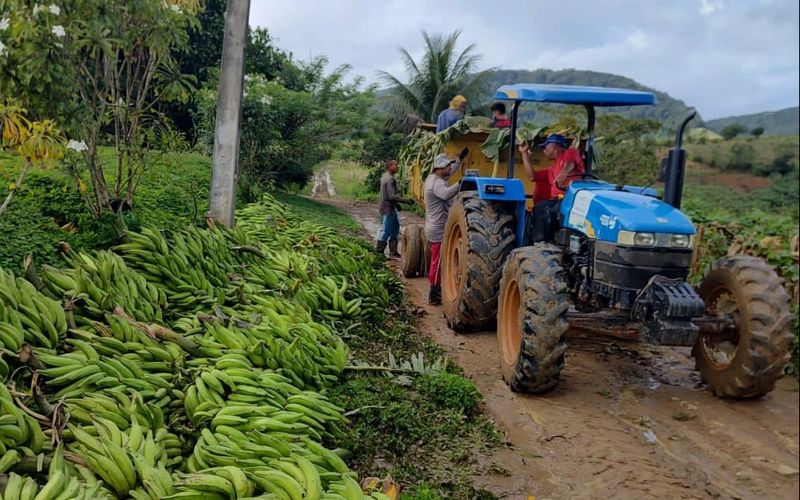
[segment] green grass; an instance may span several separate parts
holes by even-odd
[[[403,499],[427,498],[432,499],[495,498],[491,493],[473,487],[471,478],[486,472],[478,462],[477,457],[489,455],[500,446],[500,437],[489,420],[477,410],[480,395],[472,382],[465,378],[457,366],[448,361],[446,372],[407,379],[386,376],[380,372],[352,372],[333,390],[331,397],[336,403],[349,409],[361,409],[349,418],[352,420],[340,445],[352,452],[347,462],[362,476],[385,477],[388,473],[403,487]],[[422,336],[405,309],[401,307],[392,316],[387,325],[369,325],[358,328],[347,340],[354,359],[375,364],[386,363],[389,351],[399,360],[407,359],[414,353],[421,352],[430,363],[444,355],[442,349],[427,337]]]
[[[37,262],[56,263],[61,262],[55,248],[59,241],[65,241],[75,249],[86,250],[108,247],[116,242],[117,237],[109,216],[95,219],[87,208],[72,178],[63,169],[58,163],[47,170],[33,172],[19,188],[6,213],[0,216],[0,232],[3,236],[3,243],[0,247],[0,267],[19,272],[24,255],[32,253]],[[208,192],[210,180],[210,158],[194,153],[168,153],[155,158],[140,184],[135,196],[133,209],[125,215],[126,224],[133,230],[146,225],[168,230],[192,224],[202,224],[204,214],[208,208]],[[0,155],[0,197],[5,198],[8,183],[14,179],[22,164],[17,156],[5,153]],[[102,148],[100,154],[109,175],[115,156],[112,148]],[[73,233],[62,231],[60,227],[70,222],[78,229]]]
[[[798,148],[800,144],[800,136],[764,136],[757,138],[750,136],[740,136],[728,141],[714,141],[683,143],[689,159],[723,170],[748,172],[756,175],[767,176],[773,173],[785,173],[797,168],[800,163]]]
[[[344,211],[336,207],[315,201],[305,197],[293,194],[277,192],[273,194],[277,200],[290,206],[293,210],[295,214],[309,221],[345,230],[354,233],[358,233],[361,229],[358,223]]]

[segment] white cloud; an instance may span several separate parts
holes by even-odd
[[[329,69],[347,62],[353,66],[352,74],[364,76],[368,83],[377,81],[376,70],[383,70],[402,78],[406,74],[397,48],[404,47],[416,58],[423,50],[422,29],[430,33],[449,33],[460,28],[459,49],[475,42],[475,52],[483,55],[480,67],[505,69],[570,68],[608,72],[626,76],[676,97],[699,109],[705,118],[760,111],[798,105],[798,64],[798,5],[796,0],[741,0],[732,3],[719,0],[675,0],[671,2],[643,2],[639,0],[607,0],[603,2],[563,0],[558,4],[563,16],[557,23],[533,3],[509,12],[498,13],[496,5],[482,0],[441,0],[437,2],[406,0],[328,2],[261,0],[252,3],[250,24],[267,27],[277,46],[294,54],[302,62],[323,54],[330,59]]]
[[[716,11],[724,8],[724,4],[722,0],[700,0],[700,13],[703,15],[709,15]]]
[[[645,49],[649,46],[649,40],[646,34],[638,29],[627,37],[626,40],[627,44],[632,48],[637,51],[641,51]]]

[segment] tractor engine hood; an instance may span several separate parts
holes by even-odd
[[[631,186],[617,186],[603,182],[583,182],[571,183],[561,206],[563,226],[581,232],[594,239],[616,243],[620,230],[639,232],[681,234],[695,235],[695,229],[689,218],[679,210],[656,198],[654,190]]]

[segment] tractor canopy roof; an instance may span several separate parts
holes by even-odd
[[[654,105],[657,101],[654,93],[624,89],[586,86],[553,85],[547,84],[515,84],[500,86],[495,95],[495,99],[502,100],[527,101],[597,106],[623,106]]]

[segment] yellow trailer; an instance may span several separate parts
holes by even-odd
[[[503,148],[496,162],[482,153],[481,148],[492,130],[487,128],[485,130],[463,133],[451,132],[442,152],[451,158],[456,158],[464,148],[468,148],[469,152],[462,162],[462,169],[454,174],[449,180],[449,184],[458,183],[465,175],[506,178],[508,166],[508,147]],[[422,224],[410,224],[403,228],[400,239],[401,251],[401,267],[405,277],[426,276],[429,267],[428,248]],[[402,165],[403,177],[408,180],[410,195],[420,208],[424,209],[424,182],[432,167],[426,163],[432,159],[427,155],[423,160],[414,160],[408,165]],[[532,208],[536,185],[525,173],[519,153],[516,152],[514,177],[523,181],[528,199],[528,209]],[[535,170],[541,170],[549,166],[540,148],[532,148],[531,156]],[[418,128],[432,133],[436,130],[434,124],[421,124]]]

